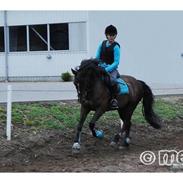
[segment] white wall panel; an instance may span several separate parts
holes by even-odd
[[[2,11],[0,11],[0,26],[4,26],[4,12]]]
[[[181,57],[181,53],[183,53],[183,26],[182,22],[183,16],[183,11],[90,11],[89,14],[89,19],[90,35],[89,39],[90,45],[90,55],[94,56],[98,45],[101,41],[105,39],[104,30],[107,25],[114,24],[118,29],[118,35],[116,40],[120,43],[121,47],[121,59],[120,63],[119,70],[121,74],[127,74],[132,75],[147,82],[155,83],[178,84],[183,84],[183,57]]]
[[[78,23],[70,23],[69,26],[69,49],[72,50],[87,50],[86,43],[87,42],[86,39],[87,39],[86,36],[86,22],[82,22]]]
[[[24,76],[60,76],[61,74],[62,73],[67,71],[71,72],[71,68],[74,68],[79,65],[82,59],[87,57],[86,56],[86,52],[61,52],[63,53],[57,52],[48,53],[11,53],[9,56],[9,64],[10,62],[9,69],[9,76],[11,77]],[[46,58],[49,55],[51,55],[51,59]]]
[[[84,52],[71,51],[65,52],[60,51],[51,53],[47,52],[41,52],[9,53],[9,60],[10,76],[56,76],[79,64],[82,59],[89,57],[94,57],[99,43],[105,39],[104,30],[107,25],[114,24],[118,29],[118,35],[116,40],[121,44],[121,59],[119,69],[120,73],[132,75],[149,83],[172,84],[183,84],[183,57],[180,56],[183,52],[183,26],[182,22],[183,16],[183,11],[89,11],[89,13],[86,11],[7,11],[8,25],[18,25],[41,24],[54,23],[71,22],[69,33],[72,39],[70,43],[73,46],[71,50],[77,50],[76,47],[82,47],[86,48],[86,43],[89,50],[88,54]],[[4,57],[0,56],[0,76],[5,75],[5,70]],[[87,30],[83,32],[84,29],[80,29],[74,22],[87,22]],[[87,33],[87,40],[85,41],[81,39],[78,43],[76,37],[84,34]],[[3,11],[0,11],[0,25],[3,24]],[[50,60],[46,58],[49,53],[53,57]]]
[[[5,60],[5,55],[2,53],[0,53],[0,77],[5,77],[6,73],[5,74],[6,69]]]
[[[8,20],[8,25],[20,25],[39,24],[56,23],[69,22],[75,22],[86,21],[87,17],[87,12],[85,11],[8,11],[7,22]]]

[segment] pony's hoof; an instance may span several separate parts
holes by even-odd
[[[130,145],[131,141],[131,140],[128,136],[126,139],[125,137],[124,144],[123,145],[127,147]]]
[[[119,150],[123,150],[127,149],[127,146],[120,145],[118,148]]]
[[[129,137],[125,138],[125,139],[122,145],[124,147],[129,147],[130,143],[131,143],[131,139]]]
[[[116,148],[117,147],[117,143],[113,141],[111,141],[110,146]]]
[[[125,140],[125,143],[129,145],[131,142],[131,140],[128,136]]]
[[[72,153],[75,154],[80,152],[80,148],[81,148],[80,144],[76,142],[76,143],[73,144],[72,149]]]

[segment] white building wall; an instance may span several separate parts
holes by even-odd
[[[0,11],[0,26],[3,26],[4,24],[4,12],[2,11]]]
[[[55,51],[51,53],[49,52],[35,52],[30,54],[24,53],[11,53],[9,56],[9,76],[12,77],[26,76],[30,77],[39,76],[61,76],[61,73],[68,71],[71,72],[71,68],[73,68],[78,65],[79,65],[82,58],[86,58],[86,52],[73,52],[67,51],[63,52],[59,51]],[[51,59],[46,58],[50,55],[51,55]]]
[[[150,83],[154,83],[172,85],[183,85],[183,76],[182,72],[183,68],[183,57],[180,56],[183,52],[183,26],[182,22],[183,16],[183,11],[88,11],[8,11],[7,21],[9,26],[12,25],[23,25],[40,24],[55,23],[72,22],[69,27],[75,27],[77,31],[71,30],[72,38],[70,41],[75,48],[76,46],[82,44],[74,39],[77,34],[86,34],[87,40],[83,45],[87,48],[83,51],[72,51],[72,46],[70,51],[35,52],[15,53],[9,53],[8,59],[10,71],[9,72],[11,77],[22,76],[60,76],[60,73],[65,72],[70,70],[70,68],[79,65],[80,61],[88,57],[94,57],[99,43],[105,39],[104,30],[107,25],[114,24],[118,29],[118,35],[116,40],[121,44],[121,60],[119,68],[120,73],[131,75]],[[3,54],[0,54],[0,77],[5,75],[5,64]],[[81,31],[73,22],[87,22],[86,33]],[[2,26],[4,23],[3,11],[0,11],[0,25]],[[51,55],[51,59],[47,59],[47,55]]]
[[[37,24],[52,23],[77,22],[86,21],[87,19],[87,11],[8,11],[8,18],[7,16],[8,25],[26,25]]]
[[[154,11],[89,11],[90,33],[90,55],[95,55],[96,49],[99,43],[104,39],[105,39],[104,32],[105,27],[110,24],[114,24],[118,29],[119,34],[116,40],[121,44],[121,60],[119,70],[121,74],[127,74],[132,75],[147,82],[154,83],[177,85],[183,85],[183,58],[180,56],[183,51],[183,26],[182,22],[183,16],[183,11],[176,11],[178,12],[169,11],[165,12],[161,11],[160,12]]]
[[[5,61],[5,54],[4,53],[0,53],[0,78],[3,78],[5,77],[6,73],[5,74],[6,69],[5,66],[6,68]],[[2,79],[0,79],[0,80],[1,80]]]
[[[79,40],[74,37],[75,34],[82,34],[86,36],[86,30],[85,30],[87,18],[87,11],[7,11],[7,26],[24,25],[40,24],[61,23],[69,23],[69,35],[71,36],[69,40],[70,50],[62,51],[48,51],[14,52],[9,52],[8,57],[9,77],[19,77],[50,76],[60,76],[62,72],[70,71],[71,67],[73,68],[79,64],[83,58],[87,58],[86,39],[79,42],[75,40]],[[5,58],[3,53],[0,57],[1,61],[0,64],[0,76],[5,77]],[[0,23],[2,27],[4,24],[4,12],[0,10]],[[77,50],[77,45],[79,46],[80,50]],[[78,26],[77,22],[79,22],[81,26]],[[51,59],[46,58],[51,55]]]

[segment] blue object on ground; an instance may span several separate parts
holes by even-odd
[[[102,139],[104,136],[104,132],[101,130],[97,130],[95,131],[96,133],[96,137],[100,139]]]

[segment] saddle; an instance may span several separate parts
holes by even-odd
[[[116,99],[117,95],[128,94],[129,94],[129,90],[128,86],[124,80],[120,78],[118,78],[114,81],[113,79],[113,82],[111,84],[111,89],[110,87],[111,94],[110,109],[118,109],[118,101]]]
[[[123,79],[119,78],[118,79],[117,77],[116,82],[118,86],[118,91],[119,95],[124,94],[128,94],[129,92],[129,88],[127,84]]]

